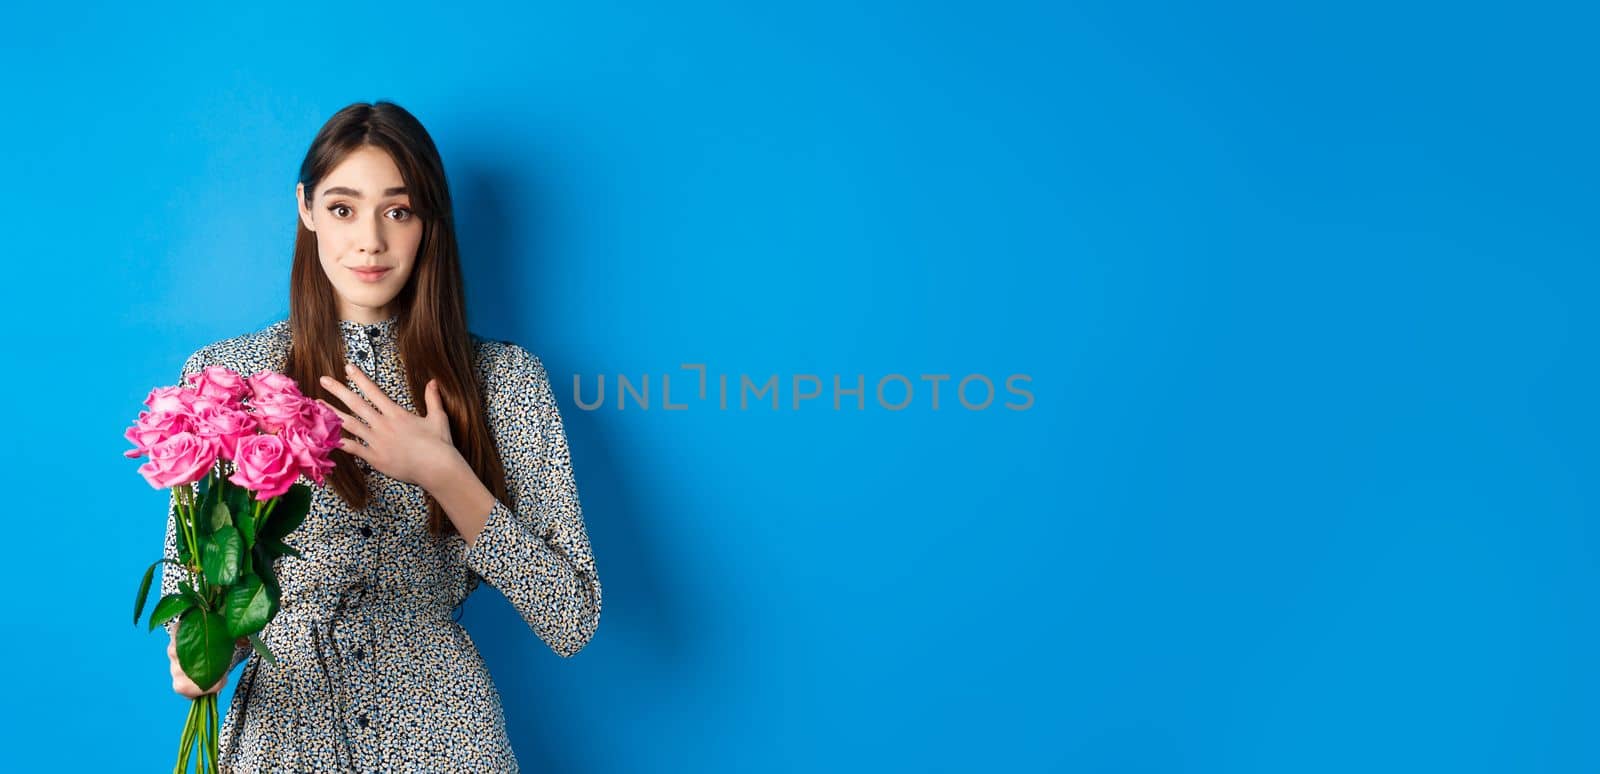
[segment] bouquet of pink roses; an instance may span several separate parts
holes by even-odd
[[[282,540],[303,521],[310,507],[310,487],[296,482],[303,474],[320,486],[334,465],[330,453],[340,445],[342,421],[330,407],[302,395],[292,378],[267,370],[246,378],[226,367],[212,366],[190,376],[190,384],[152,389],[137,420],[124,435],[136,447],[124,453],[128,458],[149,457],[138,470],[153,487],[173,490],[179,556],[159,559],[146,570],[137,592],[134,625],[142,615],[155,569],[165,562],[184,569],[188,578],[177,583],[180,592],[162,597],[151,612],[149,631],[177,617],[176,648],[182,670],[201,688],[215,685],[229,669],[237,639],[246,638],[262,659],[276,663],[258,634],[278,611],[280,591],[273,569],[276,558],[301,555]],[[217,693],[195,698],[181,739],[176,773],[185,771],[198,739],[198,769],[217,771]]]

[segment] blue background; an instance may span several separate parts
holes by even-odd
[[[285,315],[295,172],[316,128],[345,103],[390,98],[416,113],[438,141],[456,197],[474,331],[523,343],[548,363],[561,402],[606,600],[597,638],[572,661],[556,657],[487,586],[466,604],[464,621],[490,662],[525,771],[1592,771],[1600,767],[1595,505],[1596,61],[1591,14],[1553,5],[1029,3],[822,3],[789,8],[706,2],[504,6],[265,4],[228,11],[80,5],[13,10],[0,38],[7,229],[10,544],[4,766],[148,771],[170,765],[187,702],[170,691],[164,638],[128,624],[137,575],[160,551],[166,497],[139,479],[121,436],[151,386],[173,383],[188,352]],[[1030,374],[1031,409],[970,411],[954,403],[832,412],[828,394],[797,409],[577,410],[571,375],[674,373],[686,361],[734,375]]]

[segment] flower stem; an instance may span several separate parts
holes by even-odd
[[[193,508],[189,501],[191,491],[187,485],[174,486],[174,493],[179,524],[182,529],[184,539],[190,550],[192,562],[194,559],[195,538],[193,520]]]
[[[216,772],[218,768],[218,749],[220,730],[220,721],[218,709],[218,692],[209,695],[210,729],[207,739],[210,746],[210,772]]]
[[[174,770],[174,774],[182,774],[188,770],[188,765],[195,736],[195,724],[198,717],[197,701],[191,701],[191,706],[180,742],[179,755]]]
[[[206,727],[206,720],[209,714],[203,706],[205,700],[203,696],[199,701],[202,703],[200,728],[199,733],[201,737],[198,748],[198,759],[197,772],[209,772],[208,761],[209,746],[207,742],[209,733]]]
[[[187,504],[187,515],[184,520],[185,534],[191,558],[189,573],[199,595],[209,604],[211,593],[203,572],[202,559],[199,549],[197,518],[201,515],[197,513],[198,502],[195,493],[188,485],[180,487],[183,501]]]
[[[205,707],[207,696],[202,696],[197,701],[199,708],[199,712],[197,732],[199,737],[197,755],[197,771],[202,772],[206,770],[207,757],[209,749],[206,743],[208,735],[207,722],[209,714]]]

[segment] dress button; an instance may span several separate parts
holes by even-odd
[[[354,650],[354,655],[357,660],[360,660],[364,658],[364,649],[359,647]]]
[[[357,721],[359,725],[363,728],[368,727],[369,723],[368,718],[366,714],[363,714],[358,717]]]
[[[371,528],[367,526],[362,526],[361,531],[362,535],[369,538],[374,534]]]

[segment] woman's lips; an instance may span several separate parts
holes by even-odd
[[[376,282],[384,278],[390,270],[388,267],[376,270],[352,269],[352,272],[360,279],[365,282]]]

